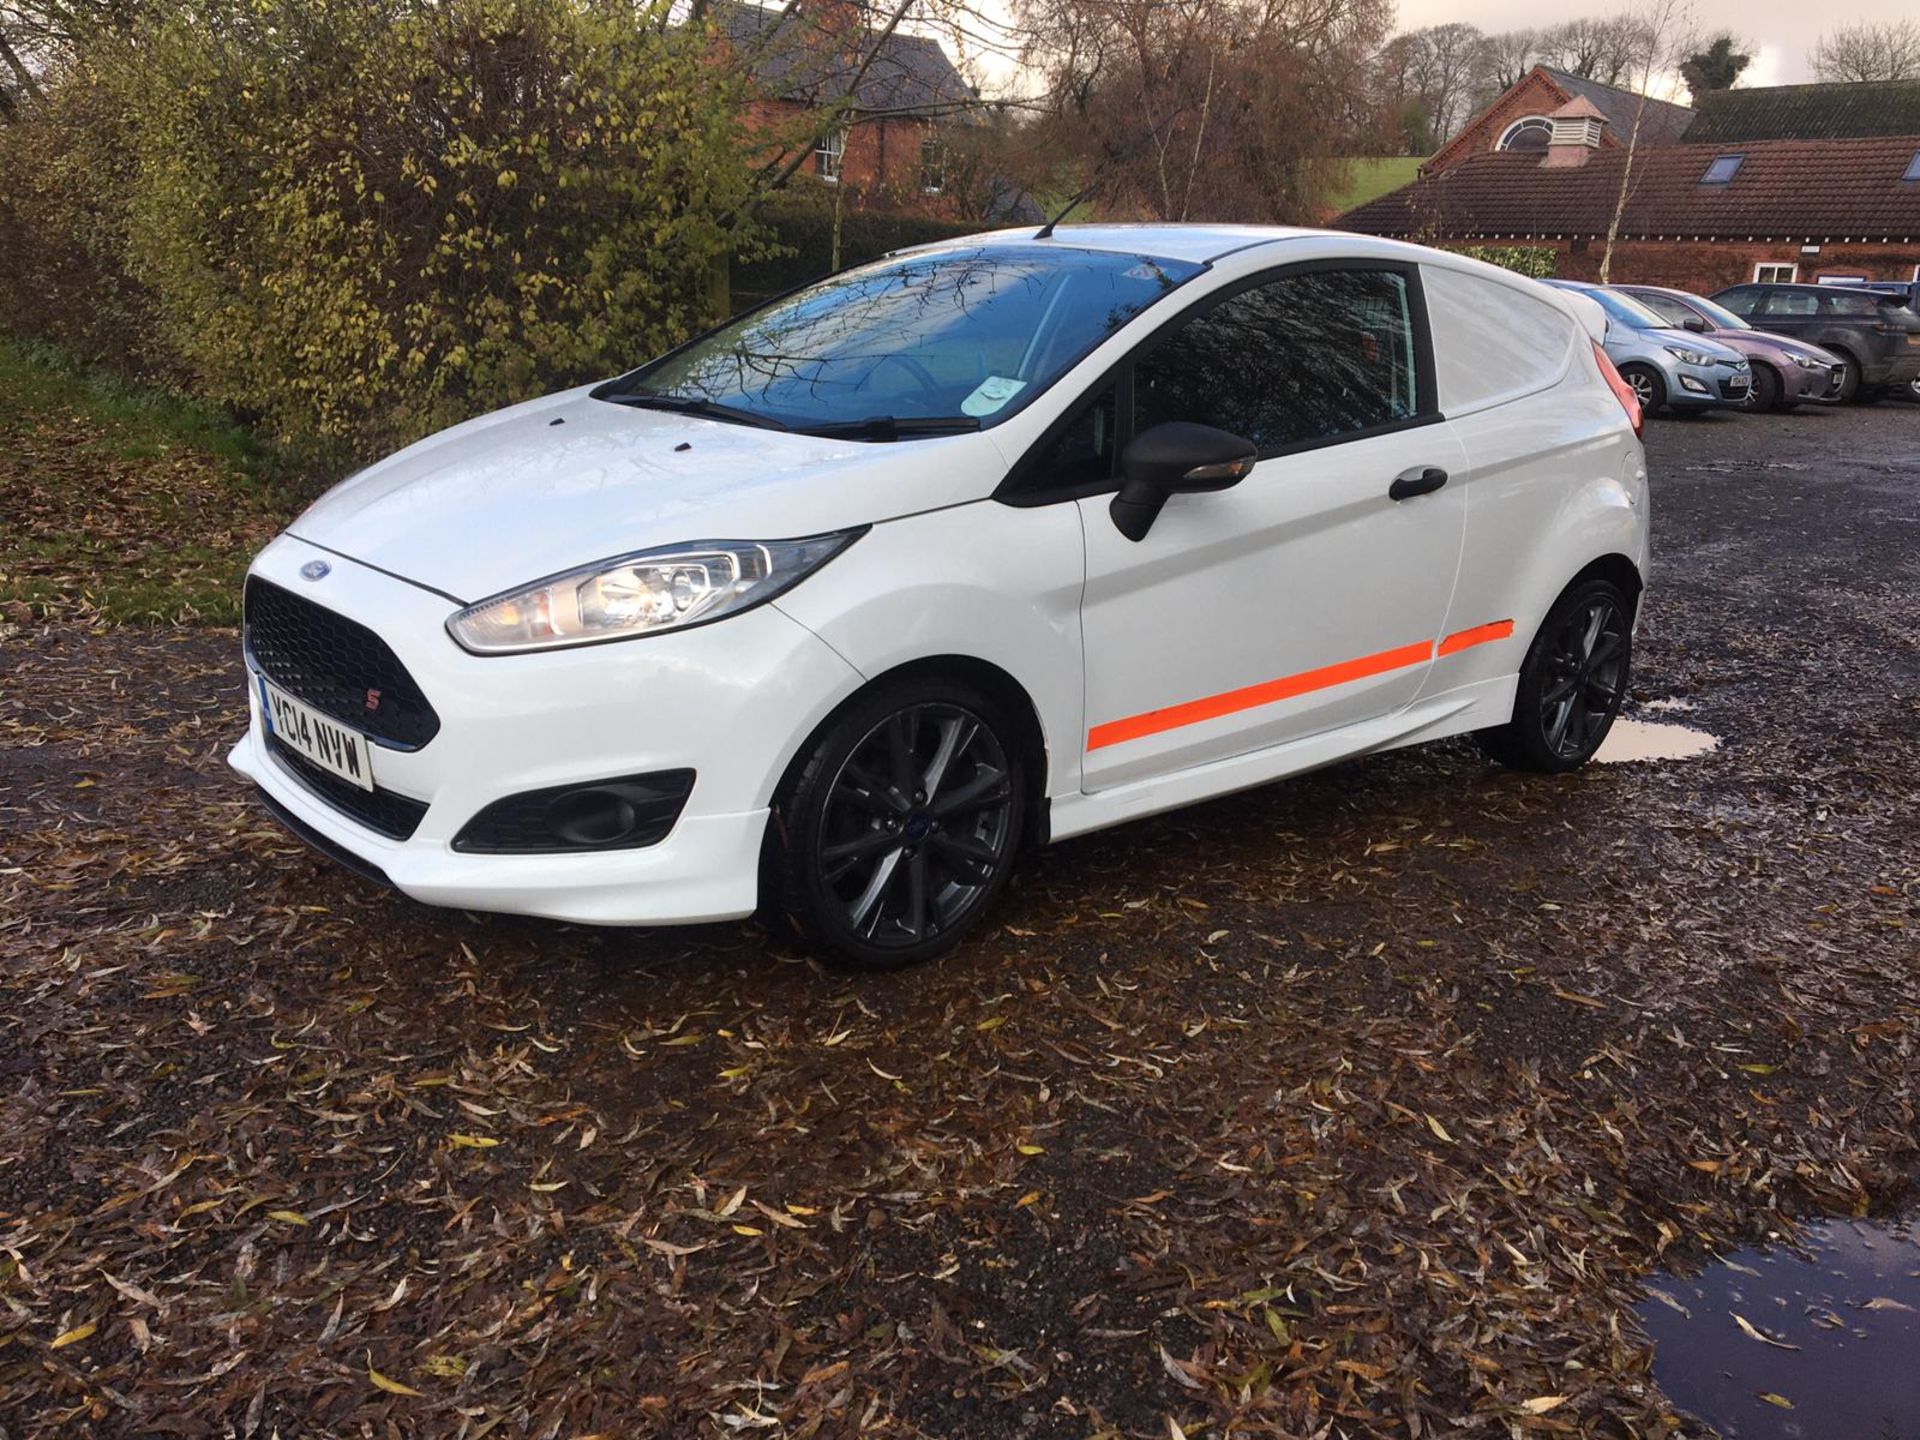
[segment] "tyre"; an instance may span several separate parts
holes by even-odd
[[[1632,602],[1615,583],[1595,578],[1570,588],[1554,605],[1533,640],[1522,666],[1512,719],[1502,727],[1477,733],[1476,737],[1487,756],[1518,770],[1560,774],[1585,765],[1602,744],[1622,704],[1630,675]]]
[[[959,681],[930,676],[881,685],[858,698],[830,721],[796,760],[772,807],[761,891],[770,918],[822,957],[859,970],[882,970],[919,963],[952,949],[989,908],[1013,869],[1024,825],[1027,775],[1013,729],[992,698]]]
[[[1630,362],[1619,367],[1619,373],[1635,392],[1643,414],[1650,417],[1666,405],[1666,387],[1663,379],[1656,369],[1646,365]]]
[[[1841,361],[1843,373],[1837,396],[1840,403],[1852,403],[1860,398],[1863,374],[1859,361],[1845,351],[1835,351]]]
[[[1754,364],[1751,368],[1751,387],[1749,393],[1749,405],[1756,410],[1777,411],[1782,408],[1783,383],[1778,373],[1766,364]]]

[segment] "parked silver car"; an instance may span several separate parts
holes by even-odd
[[[1747,359],[1729,346],[1674,327],[1642,303],[1608,287],[1554,279],[1547,283],[1585,296],[1599,304],[1608,318],[1604,349],[1624,379],[1632,386],[1645,413],[1652,414],[1662,409],[1695,410],[1744,407],[1748,402],[1752,374]]]

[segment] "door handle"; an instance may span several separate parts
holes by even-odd
[[[1410,469],[1394,479],[1389,489],[1389,497],[1396,502],[1438,490],[1445,485],[1449,477],[1446,471],[1437,467],[1427,466]]]

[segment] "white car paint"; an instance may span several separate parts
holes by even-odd
[[[1084,226],[1057,231],[1060,245],[1204,261],[1211,267],[1108,338],[1023,409],[976,433],[884,443],[815,438],[610,405],[578,389],[480,418],[423,441],[335,487],[257,558],[251,573],[374,629],[402,660],[442,718],[441,733],[417,752],[376,749],[376,783],[429,807],[410,840],[390,841],[326,802],[267,749],[258,709],[231,762],[321,840],[379,867],[398,888],[423,902],[602,923],[672,923],[744,917],[756,908],[760,847],[776,792],[814,729],[881,675],[932,657],[965,657],[1004,672],[1029,700],[1047,751],[1039,789],[1058,839],[1376,750],[1497,725],[1507,719],[1527,643],[1570,578],[1601,557],[1623,556],[1647,574],[1648,512],[1644,454],[1593,353],[1591,303],[1462,257],[1366,236],[1248,227]],[[1565,320],[1564,352],[1517,383],[1421,425],[1265,460],[1234,489],[1173,497],[1142,544],[1118,535],[1103,494],[1019,507],[991,498],[1012,464],[1146,336],[1213,292],[1284,265],[1347,258],[1405,263],[1526,302]],[[483,656],[461,649],[445,626],[462,605],[604,557],[682,541],[780,539],[870,525],[843,553],[770,602],[696,628],[539,653]],[[484,804],[528,789],[683,767],[698,773],[686,808],[664,841],[643,848],[572,854],[480,855],[455,852],[451,839]],[[1514,361],[1495,327],[1435,334],[1441,396]],[[1400,652],[1395,664],[1263,700],[1261,687]],[[1444,489],[1398,505],[1384,494],[1395,475],[1428,464],[1450,473]],[[1225,695],[1243,696],[1222,713],[1159,727],[1141,717]],[[300,578],[314,558],[333,567],[319,583]],[[1028,243],[1027,229],[987,238]]]

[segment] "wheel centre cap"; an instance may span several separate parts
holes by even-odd
[[[907,820],[904,831],[905,838],[912,843],[917,843],[925,839],[931,828],[931,817],[924,811],[915,811]]]

